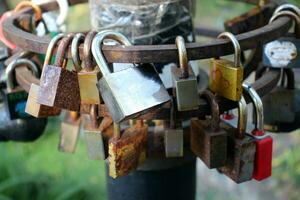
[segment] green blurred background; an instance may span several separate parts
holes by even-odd
[[[58,200],[71,199],[106,199],[107,195],[106,192],[104,162],[98,161],[92,161],[87,158],[84,140],[80,138],[77,148],[76,153],[71,155],[61,153],[57,151],[58,141],[58,131],[60,127],[60,119],[56,118],[50,118],[45,134],[37,142],[25,144],[9,142],[7,143],[0,143],[0,200],[21,199],[54,199]],[[273,163],[273,177],[262,183],[252,182],[240,185],[236,185],[226,178],[213,171],[209,171],[199,162],[197,167],[198,169],[197,177],[198,181],[197,192],[197,199],[295,199],[300,199],[300,136],[297,130],[293,134],[285,135],[275,136],[275,157]],[[197,13],[195,19],[195,26],[200,25],[204,25],[210,27],[222,28],[224,21],[240,14],[251,8],[249,5],[222,0],[199,0],[197,6]],[[81,31],[89,29],[89,21],[88,4],[72,7],[69,15],[68,22],[68,31]],[[11,8],[18,2],[18,0],[9,1]],[[299,5],[300,5],[300,0],[288,1]]]

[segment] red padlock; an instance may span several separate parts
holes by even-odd
[[[252,132],[252,136],[255,138],[256,142],[256,152],[254,165],[253,178],[254,179],[258,181],[262,181],[271,176],[272,172],[272,159],[273,141],[272,137],[264,132],[263,125],[263,104],[260,97],[259,96],[255,90],[249,85],[243,84],[243,87],[245,91],[247,91],[253,103],[255,112],[256,113],[255,122],[255,127],[253,131]]]
[[[16,48],[16,45],[11,42],[5,38],[5,37],[3,33],[3,23],[7,18],[11,16],[13,12],[12,11],[8,11],[6,12],[1,16],[0,21],[0,41],[4,43],[7,47],[13,50]]]

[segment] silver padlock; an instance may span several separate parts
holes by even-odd
[[[263,57],[263,63],[265,67],[282,68],[299,68],[300,66],[300,61],[299,57],[300,53],[300,16],[298,16],[292,12],[290,11],[281,11],[275,14],[274,14],[272,18],[270,19],[270,23],[274,21],[276,19],[281,16],[288,16],[294,19],[295,23],[295,36],[291,37],[282,37],[265,45],[264,44]]]
[[[147,65],[143,67],[139,66],[131,67],[111,74],[109,67],[101,50],[104,39],[113,39],[126,46],[130,46],[131,44],[125,36],[119,33],[111,31],[104,31],[97,34],[92,43],[92,52],[103,76],[98,83],[98,88],[100,91],[103,99],[115,123],[118,123],[129,118],[132,118],[146,112],[153,107],[158,106],[170,100],[169,95],[165,88],[156,71],[152,65]]]
[[[187,50],[186,50],[184,38],[180,36],[177,36],[176,41],[176,45],[178,49],[179,54],[179,58],[180,68],[172,68],[172,74],[174,86],[174,92],[176,97],[177,105],[177,109],[180,111],[186,111],[198,109],[199,104],[198,91],[197,79],[188,63]]]

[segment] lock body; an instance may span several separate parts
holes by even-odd
[[[243,72],[243,68],[241,66],[235,67],[233,62],[225,59],[217,59],[213,58],[212,60],[211,58],[210,75],[209,86],[210,90],[216,93],[225,98],[229,99],[233,101],[239,101],[241,97],[242,93]]]
[[[153,66],[146,65],[142,65],[137,67],[133,67],[114,73],[108,74],[102,77],[98,83],[98,87],[101,93],[103,99],[114,121],[115,122],[119,122],[129,118],[133,118],[136,116],[146,112],[149,109],[162,104],[170,100],[169,95],[155,70]]]
[[[132,171],[136,169],[141,164],[145,161],[146,157],[147,143],[148,127],[146,124],[140,127],[136,126],[131,127],[124,131],[124,132],[120,138],[111,138],[109,141],[109,159],[108,157],[109,165],[109,175],[113,178],[124,176],[128,174]]]
[[[183,157],[184,154],[183,149],[184,144],[183,143],[183,136],[184,134],[182,129],[169,129],[165,130],[164,138],[165,148],[165,153],[167,158],[178,157]]]
[[[191,122],[191,139],[190,143],[191,145],[191,149],[195,155],[201,159],[206,165],[209,168],[215,168],[224,166],[226,162],[227,156],[227,133],[223,129],[213,130],[210,126],[210,122],[204,120],[192,119]]]
[[[266,44],[265,46],[264,44],[263,57],[263,63],[265,67],[280,68],[299,68],[300,66],[300,58],[299,60],[300,53],[299,48],[300,50],[300,40],[296,38],[290,37],[284,37]]]
[[[37,99],[39,88],[40,90],[40,86],[33,83],[30,88],[26,105],[25,112],[37,118],[42,118],[52,116],[56,116],[60,115],[61,111],[61,109],[55,107],[51,107],[37,103]]]
[[[77,75],[74,71],[69,71],[60,67],[50,65],[46,65],[43,70],[43,72],[40,81],[40,88],[38,92],[37,101],[40,104],[52,107],[56,107],[72,111],[80,111],[80,97],[78,79]]]
[[[198,109],[199,103],[198,90],[198,86],[197,79],[193,72],[191,68],[189,66],[189,75],[186,79],[181,77],[181,73],[182,73],[180,68],[172,68],[172,72],[173,82],[177,104],[177,109],[180,111],[186,111]]]
[[[97,84],[101,76],[101,74],[99,70],[99,68],[96,68],[92,71],[87,71],[83,70],[78,73],[78,80],[79,84],[80,92],[81,103],[86,104],[100,104],[100,96],[99,91],[97,87]]]

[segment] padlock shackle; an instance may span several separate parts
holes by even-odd
[[[7,90],[9,91],[13,90],[15,86],[13,82],[13,73],[16,68],[21,65],[26,66],[31,70],[35,77],[37,77],[39,76],[39,72],[38,68],[36,64],[30,60],[24,58],[20,58],[12,62],[7,66],[5,70],[6,78]]]
[[[289,10],[292,11],[300,17],[300,9],[296,6],[292,4],[283,4],[279,6],[278,6],[274,12],[273,16],[274,15],[280,12],[285,10]]]
[[[178,49],[179,59],[179,63],[181,71],[181,78],[185,79],[189,77],[189,70],[188,61],[187,50],[185,45],[185,41],[183,37],[181,36],[177,36],[176,39],[176,46]]]
[[[16,12],[16,13],[25,8],[29,7],[33,9],[35,17],[35,21],[40,21],[42,19],[42,15],[43,13],[40,7],[36,4],[30,1],[22,1],[15,7],[14,12]]]
[[[85,38],[85,35],[82,33],[77,33],[74,37],[71,44],[71,55],[73,64],[76,71],[78,72],[82,70],[81,63],[82,65],[82,61],[80,60],[79,53],[79,48],[80,44],[84,42]]]
[[[113,138],[118,139],[121,137],[121,130],[120,125],[121,124],[117,123],[114,122]]]
[[[295,28],[294,33],[296,34],[296,38],[300,38],[300,16],[291,11],[279,11],[281,12],[274,13],[269,22],[269,24],[270,24],[279,17],[283,16],[287,16],[292,18],[294,20],[295,24]]]
[[[210,125],[214,132],[215,131],[216,131],[221,127],[219,126],[220,122],[220,111],[218,103],[216,97],[211,91],[207,90],[206,90],[202,93],[201,93],[200,97],[205,99],[208,103],[210,105],[211,111],[211,116],[212,116]]]
[[[64,69],[66,69],[68,60],[65,56],[65,55],[68,50],[69,46],[73,39],[74,35],[75,34],[71,33],[66,36],[68,37],[63,38],[59,44],[55,58],[54,66],[56,66],[60,67]]]
[[[123,45],[128,46],[132,46],[131,42],[122,34],[118,32],[107,30],[106,31],[102,31],[97,34],[94,39],[92,43],[92,53],[103,76],[110,74],[112,72],[110,72],[108,64],[104,56],[102,51],[102,47],[104,39],[109,39],[114,40],[118,42]]]
[[[247,125],[247,117],[248,113],[247,108],[247,104],[243,95],[238,103],[238,120],[237,133],[236,137],[240,139],[243,139],[245,136]]]
[[[241,66],[241,48],[239,43],[235,36],[232,33],[228,32],[224,32],[222,33],[216,38],[221,39],[228,39],[232,42],[234,49],[235,54],[234,55],[234,66],[237,67]]]
[[[48,46],[45,56],[44,65],[43,63],[43,68],[47,65],[49,65],[51,61],[51,60],[55,47],[60,40],[65,37],[65,34],[61,33],[57,35],[52,38]]]
[[[98,105],[94,104],[90,106],[90,118],[89,116],[91,123],[92,127],[96,129],[96,127],[97,129],[99,125],[98,116]]]
[[[83,57],[84,66],[84,70],[88,72],[93,71],[95,69],[96,65],[94,60],[93,57],[91,47],[92,49],[92,43],[94,38],[97,33],[96,31],[89,31],[85,37],[85,39],[83,48],[83,52],[84,58]]]
[[[262,101],[260,97],[253,87],[250,85],[243,83],[243,89],[247,92],[250,97],[255,109],[255,119],[256,117],[255,124],[255,130],[262,131],[264,131],[264,127],[263,129],[264,124],[263,105]]]

